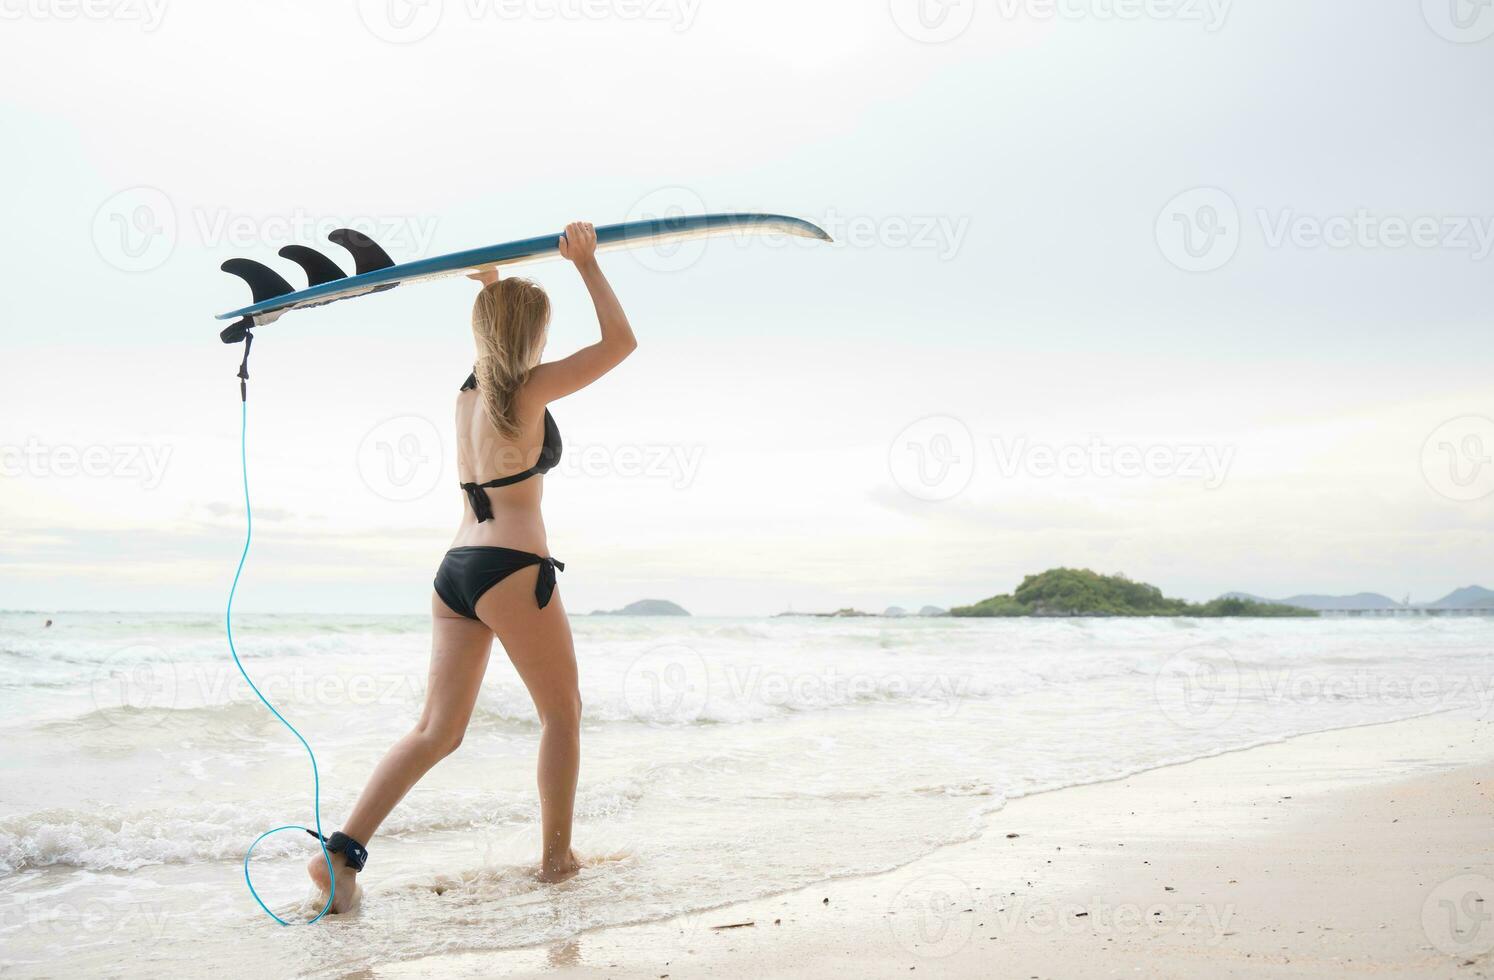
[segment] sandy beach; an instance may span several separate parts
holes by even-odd
[[[557,945],[490,953],[428,957],[356,974],[377,978],[522,976],[675,978],[704,976],[1213,977],[1362,975],[1380,977],[1484,977],[1493,972],[1494,925],[1481,900],[1494,899],[1490,788],[1494,785],[1494,724],[1471,712],[1450,712],[1407,721],[1315,734],[1106,782],[1029,796],[991,815],[980,839],[946,848],[890,873],[833,881],[777,896],[659,922],[594,931]]]

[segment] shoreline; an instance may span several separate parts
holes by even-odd
[[[1465,709],[1299,736],[1107,780],[1021,796],[983,818],[980,834],[887,872],[829,880],[806,888],[661,920],[589,931],[564,942],[498,951],[454,952],[377,966],[359,976],[378,978],[513,976],[584,977],[794,976],[851,977],[915,973],[943,976],[1307,976],[1357,971],[1404,977],[1494,976],[1494,924],[1460,912],[1470,895],[1494,902],[1488,817],[1494,813],[1494,724]]]

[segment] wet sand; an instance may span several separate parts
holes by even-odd
[[[386,977],[806,977],[936,976],[963,977],[1228,977],[1362,975],[1381,977],[1486,977],[1494,970],[1494,724],[1466,711],[1311,735],[1094,785],[1064,789],[1016,800],[988,818],[982,835],[888,873],[844,880],[668,920],[596,931],[562,944],[492,953],[454,953],[376,968],[359,976]]]

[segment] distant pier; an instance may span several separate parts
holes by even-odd
[[[1378,618],[1413,617],[1494,617],[1494,607],[1486,606],[1452,607],[1441,607],[1409,605],[1378,608],[1322,608],[1317,610],[1321,616],[1344,617],[1374,617]]]

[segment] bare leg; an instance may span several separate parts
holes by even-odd
[[[580,868],[571,848],[572,822],[580,759],[580,698],[572,637],[558,588],[545,608],[539,609],[533,597],[538,568],[518,571],[487,592],[477,604],[478,616],[499,638],[533,700],[543,727],[538,756],[538,783],[542,821],[542,855],[538,877],[553,882],[572,877]]]
[[[439,598],[433,596],[433,647],[424,708],[415,727],[392,746],[375,769],[341,830],[366,846],[385,818],[407,793],[439,761],[452,753],[462,742],[491,652],[492,632],[487,626],[452,612]],[[346,868],[342,854],[331,856],[338,880],[333,911],[345,911],[357,904],[355,873]],[[328,888],[326,862],[318,852],[307,866],[313,881],[324,891]]]

